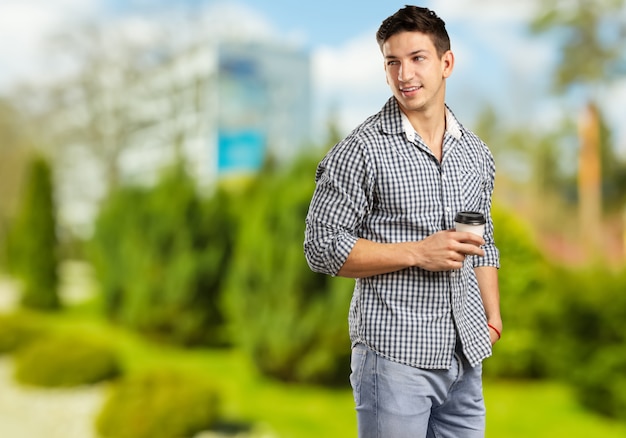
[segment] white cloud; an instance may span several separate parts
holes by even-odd
[[[204,7],[186,7],[181,3],[174,3],[165,7],[130,10],[122,14],[112,15],[106,9],[106,0],[0,0],[0,93],[9,90],[14,83],[43,81],[71,67],[57,56],[52,56],[50,49],[51,39],[61,33],[69,34],[80,32],[80,25],[106,23],[105,31],[111,47],[115,47],[117,40],[142,45],[152,42],[166,33],[168,43],[185,45],[185,41],[197,41],[201,35],[209,40],[219,36],[240,39],[281,39],[285,42],[285,37],[277,34],[266,17],[242,3],[232,1],[210,2]],[[291,34],[287,40],[294,44],[302,43],[303,34]]]
[[[506,1],[496,0],[451,0],[439,1],[435,0],[430,7],[445,21],[447,26],[454,21],[472,23],[480,26],[485,23],[498,23],[526,21],[530,20],[536,13],[538,6],[535,2],[524,0],[510,0]]]
[[[484,100],[490,100],[513,113],[512,118],[521,122],[532,117],[523,115],[541,109],[548,111],[545,97],[548,72],[555,55],[554,48],[543,39],[530,39],[521,32],[535,14],[536,3],[523,0],[502,1],[498,0],[432,0],[428,5],[446,21],[457,60],[454,74],[450,81],[449,93],[453,100],[452,105],[464,121],[475,113]],[[338,112],[340,127],[345,131],[352,129],[365,118],[379,110],[390,94],[384,75],[381,56],[373,35],[377,29],[369,29],[340,45],[312,47],[313,93],[317,123],[325,123],[330,108]],[[0,0],[0,91],[5,89],[14,81],[49,76],[52,68],[45,50],[50,35],[87,19],[99,20],[107,0]],[[151,15],[120,15],[112,29],[122,34],[131,34],[139,42],[153,40],[156,26],[168,26],[172,34],[182,39],[192,30],[187,25],[190,11],[202,25],[200,29],[208,34],[226,34],[234,38],[278,40],[301,46],[307,41],[306,31],[292,31],[286,36],[273,26],[270,19],[241,1],[224,1],[208,2],[201,11],[181,8],[179,3],[172,2],[169,10]],[[624,126],[622,103],[626,98],[626,86],[622,81],[606,99],[611,126]],[[626,149],[626,133],[618,136],[621,149]]]
[[[278,38],[278,36],[267,18],[259,12],[242,3],[229,1],[211,2],[202,12],[202,17],[201,21],[206,28],[207,31],[213,35],[219,35],[232,38],[245,39],[253,38],[257,39]]]
[[[622,157],[626,158],[626,116],[624,110],[624,103],[626,100],[626,79],[622,79],[611,86],[606,94],[608,96],[602,101],[605,103],[604,110],[604,114],[610,125],[615,128],[614,137],[615,146],[618,152]]]
[[[41,56],[46,40],[50,33],[61,28],[68,23],[69,19],[74,19],[94,14],[97,7],[97,1],[71,0],[3,0],[0,5],[0,88],[15,80],[33,75],[35,71],[45,71],[45,67],[41,61]]]
[[[377,45],[371,35],[367,34],[351,40],[345,44],[337,47],[320,47],[314,54],[314,71],[315,75],[328,80],[335,89],[353,92],[362,90],[366,86],[370,85],[374,82],[384,81],[383,59]]]
[[[352,129],[361,121],[381,108],[390,93],[385,80],[382,57],[373,36],[374,32],[368,32],[349,41],[339,47],[319,47],[313,54],[313,75],[316,103],[322,113],[327,112],[330,107],[339,113],[341,128],[345,131]]]
[[[453,1],[434,1],[428,6],[446,21],[456,59],[455,71],[449,82],[449,96],[463,119],[467,115],[471,116],[484,101],[514,101],[527,107],[531,105],[532,92],[538,100],[543,92],[542,76],[537,72],[544,71],[554,57],[551,47],[542,41],[529,40],[520,31],[535,13],[533,3],[525,1],[504,2],[493,0],[457,0]],[[385,82],[381,56],[373,37],[375,29],[370,30],[338,47],[321,47],[316,50],[313,57],[316,95],[319,105],[336,106],[339,112],[341,125],[345,131],[354,127],[366,117],[377,111],[391,94]]]

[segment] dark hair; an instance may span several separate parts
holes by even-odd
[[[412,32],[420,32],[430,36],[440,58],[444,53],[450,50],[450,39],[445,27],[445,22],[431,10],[421,7],[407,5],[383,21],[376,34],[377,41],[381,49],[384,43],[392,36],[401,32],[407,31]]]

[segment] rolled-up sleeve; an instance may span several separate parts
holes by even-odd
[[[306,223],[305,243],[304,244],[305,256],[309,266],[313,271],[331,275],[336,275],[343,265],[357,240],[356,236],[343,232],[338,233],[315,218],[308,217]]]
[[[318,166],[316,174],[316,186],[306,219],[304,251],[307,262],[313,271],[335,276],[343,265],[359,237],[359,232],[368,203],[367,174],[363,151],[359,141],[348,138],[332,149]]]
[[[480,267],[487,266],[500,268],[500,256],[494,240],[494,226],[491,214],[492,197],[495,183],[495,161],[491,153],[488,148],[484,145],[484,153],[486,158],[485,165],[483,170],[487,176],[487,182],[483,198],[483,209],[486,213],[487,222],[485,228],[485,235],[484,233],[485,245],[481,248],[485,251],[485,255],[481,257],[473,256],[473,267]]]

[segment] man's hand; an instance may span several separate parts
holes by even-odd
[[[484,256],[484,250],[479,247],[485,243],[483,238],[472,233],[466,232],[459,232],[452,230],[444,230],[431,235],[424,239],[414,243],[415,256],[417,261],[416,265],[423,269],[431,271],[446,271],[460,269],[463,265],[465,257],[469,255]]]
[[[420,241],[416,241],[393,243],[378,243],[363,239],[358,239],[344,264],[336,275],[353,278],[361,278],[388,273],[411,267],[419,267],[426,270],[435,271],[444,271],[460,269],[466,256],[471,255],[484,256],[484,251],[479,247],[485,243],[483,238],[468,232],[457,232],[453,230],[444,230],[436,233]]]

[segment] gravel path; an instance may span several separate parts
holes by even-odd
[[[91,438],[96,436],[93,429],[93,419],[100,408],[103,400],[104,390],[103,386],[97,386],[74,389],[46,389],[25,387],[14,382],[13,375],[13,367],[11,359],[3,356],[0,360],[0,437],[7,438]]]
[[[25,386],[17,383],[13,377],[13,362],[10,355],[0,355],[0,438],[97,438],[94,428],[94,420],[104,401],[106,384],[95,385],[66,389],[51,389]],[[63,286],[63,302],[79,301],[85,298],[88,288],[84,287],[87,274],[83,265],[69,266],[73,273],[67,276]],[[17,305],[16,284],[0,274],[0,313],[11,312]],[[256,434],[238,433],[233,434],[204,431],[194,438],[276,438],[274,434],[262,433]],[[67,281],[67,277],[71,278],[76,281]]]
[[[10,356],[0,356],[0,437],[5,438],[96,438],[92,421],[103,403],[105,386],[99,385],[68,389],[53,389],[29,387],[18,384],[13,377],[13,364]],[[12,311],[16,304],[15,284],[0,276],[0,312]]]

